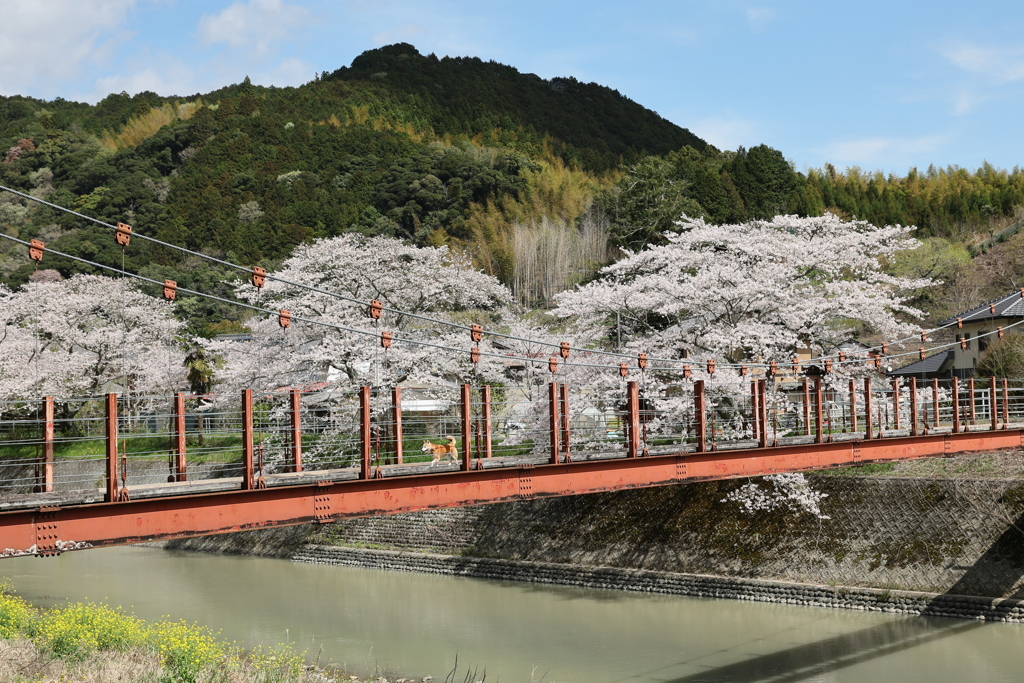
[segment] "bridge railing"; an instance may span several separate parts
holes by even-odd
[[[402,475],[409,466],[427,466],[428,471],[467,470],[524,463],[573,463],[587,460],[774,446],[790,442],[811,442],[1001,429],[1024,421],[1024,381],[1003,379],[941,380],[837,380],[827,376],[785,381],[759,377],[721,375],[710,381],[684,380],[670,384],[624,381],[583,387],[554,382],[530,388],[481,386],[413,387],[390,389],[321,387],[307,390],[287,389],[266,394],[245,391],[239,399],[194,395],[104,397],[0,404],[0,496],[36,493],[101,492],[108,501],[129,498],[132,488],[168,486],[200,480],[237,478],[242,488],[266,487],[269,476],[334,471],[322,478],[365,478]]]

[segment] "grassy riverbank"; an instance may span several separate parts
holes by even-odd
[[[348,683],[363,679],[305,664],[305,653],[295,652],[287,645],[248,651],[221,640],[207,627],[180,621],[146,622],[120,609],[93,603],[74,603],[62,608],[38,610],[11,591],[8,585],[0,584],[0,683],[69,683],[74,680],[92,683],[136,682],[173,683],[325,683],[343,679]],[[366,680],[381,680],[377,675]]]

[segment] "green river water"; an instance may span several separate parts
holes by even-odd
[[[417,679],[429,675],[441,683],[459,659],[457,681],[462,683],[468,668],[487,681],[592,683],[673,681],[681,683],[828,682],[1024,682],[1024,626],[733,601],[602,591],[298,563],[282,560],[189,553],[152,548],[117,548],[71,552],[56,558],[0,559],[0,577],[7,577],[22,596],[41,607],[86,599],[123,606],[149,621],[168,616],[206,624],[242,645],[274,644],[289,639],[315,659],[317,654],[360,675],[382,670]]]

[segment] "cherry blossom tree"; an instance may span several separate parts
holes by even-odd
[[[5,400],[22,400],[48,395],[63,398],[93,396],[107,390],[138,395],[167,394],[183,384],[182,354],[177,338],[184,325],[174,317],[171,305],[140,292],[131,281],[92,275],[77,275],[67,280],[30,282],[17,291],[0,288],[0,317],[5,322],[0,337],[0,396]]]
[[[219,390],[234,394],[237,389],[249,387],[264,391],[328,380],[343,387],[370,384],[387,387],[405,379],[455,383],[471,379],[500,377],[505,365],[500,357],[484,355],[477,366],[470,361],[470,332],[414,317],[421,315],[467,326],[472,323],[499,324],[510,315],[511,293],[493,277],[473,269],[468,258],[444,247],[417,248],[391,238],[348,234],[299,246],[273,275],[323,291],[312,291],[270,279],[260,291],[247,282],[237,285],[237,295],[252,305],[275,310],[286,309],[297,318],[287,330],[280,327],[277,315],[258,314],[250,323],[253,339],[209,341],[205,347],[225,360],[217,376]],[[385,310],[379,322],[370,318],[364,301],[375,300],[400,313]],[[382,348],[381,333],[387,331],[396,338],[390,349]],[[487,338],[478,345],[485,354],[500,354]],[[446,346],[461,350],[457,353],[439,348]],[[350,297],[356,303],[331,295]]]
[[[820,217],[777,216],[771,220],[729,225],[709,225],[701,219],[681,219],[679,234],[665,235],[668,243],[631,253],[603,270],[600,279],[558,296],[553,316],[576,318],[577,324],[607,337],[619,317],[630,347],[679,359],[688,351],[698,359],[713,358],[723,361],[789,361],[798,350],[809,350],[814,357],[827,352],[859,327],[889,338],[906,336],[916,328],[900,320],[923,315],[905,302],[912,291],[931,284],[930,280],[895,277],[883,272],[880,260],[919,245],[902,226],[875,227],[864,221],[845,222],[830,213]]]
[[[757,483],[748,483],[728,494],[721,502],[737,502],[745,514],[751,515],[760,511],[772,511],[782,509],[797,513],[806,512],[822,520],[830,519],[820,510],[820,503],[829,495],[813,490],[803,473],[781,473],[763,477],[761,482],[772,485],[770,489]]]

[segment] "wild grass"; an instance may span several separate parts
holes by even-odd
[[[295,652],[288,645],[247,651],[222,641],[207,627],[180,621],[146,622],[120,609],[90,602],[74,603],[62,608],[37,611],[5,585],[0,585],[0,683],[28,681],[160,681],[164,683],[197,683],[209,681],[250,681],[262,683],[283,683],[305,680],[305,652]]]

